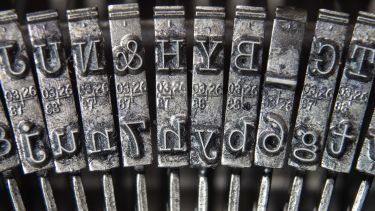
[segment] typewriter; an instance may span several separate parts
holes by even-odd
[[[36,0],[1,0],[0,5],[0,170],[2,177],[0,184],[0,210],[94,211],[98,210],[173,211],[236,211],[249,210],[260,211],[287,210],[346,211],[375,210],[372,182],[375,173],[375,115],[374,111],[375,39],[375,1],[344,1],[246,0],[146,1],[129,0],[118,1],[84,0],[80,1]]]

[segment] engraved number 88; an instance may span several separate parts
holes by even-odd
[[[60,111],[60,105],[56,102],[52,102],[47,104],[46,105],[46,113],[50,115],[50,114],[59,113]]]
[[[194,98],[193,101],[193,108],[198,108],[202,110],[204,110],[206,107],[206,99],[204,98]]]

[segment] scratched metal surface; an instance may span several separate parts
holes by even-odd
[[[16,167],[20,164],[19,157],[16,150],[16,144],[12,137],[12,133],[11,130],[10,125],[6,116],[3,104],[1,102],[0,104],[0,131],[1,145],[0,158],[1,156],[0,163],[0,172],[2,172]]]
[[[367,106],[371,96],[370,93],[374,78],[374,69],[372,65],[369,65],[375,56],[375,50],[370,46],[374,45],[375,39],[375,35],[372,29],[375,20],[375,16],[371,14],[362,12],[358,15],[358,19],[354,27],[351,41],[348,47],[348,52],[343,73],[337,95],[327,136],[326,145],[323,155],[321,166],[335,172],[340,172],[349,173],[354,159],[355,153],[360,137],[363,126],[363,121],[365,117]]]
[[[371,1],[349,1],[345,3],[338,1],[325,1],[324,3],[315,1],[251,1],[251,5],[266,6],[269,17],[274,17],[273,7],[284,4],[298,6],[309,10],[308,17],[310,22],[306,30],[302,62],[306,64],[316,20],[318,8],[324,7],[350,13],[353,21],[356,17],[359,9],[373,11],[375,4]],[[45,0],[23,1],[5,1],[0,1],[0,8],[5,9],[16,8],[24,25],[26,12],[34,11],[51,8],[58,8],[61,20],[65,20],[63,11],[68,8],[77,8],[85,6],[92,6],[98,4],[101,18],[106,18],[106,4],[98,1],[70,1],[66,6],[59,1],[50,0],[48,5]],[[156,164],[146,169],[147,185],[150,205],[155,211],[164,210],[167,195],[163,194],[166,190],[166,174],[164,170],[156,168]],[[156,4],[155,1],[141,1],[142,35],[145,54],[145,68],[154,69],[153,41],[154,29],[152,22],[152,6]],[[114,169],[114,180],[116,187],[116,193],[127,200],[117,200],[118,206],[124,210],[134,210],[134,198],[133,193],[135,180],[132,178],[133,170],[129,168]],[[331,210],[341,211],[352,202],[353,197],[362,176],[356,172],[339,178],[332,205]],[[288,191],[293,174],[291,169],[288,168],[274,171],[272,192],[269,210],[279,210],[289,198]],[[256,167],[243,169],[241,189],[241,199],[240,210],[248,210],[257,197],[259,177],[261,173],[260,169]],[[184,211],[192,210],[196,201],[197,188],[196,171],[189,168],[182,168],[181,172],[182,206]],[[38,188],[38,182],[34,175],[22,176],[17,173],[16,178],[18,179],[27,208],[31,210],[42,210],[42,205]],[[211,176],[213,187],[212,192],[215,196],[213,210],[221,210],[225,208],[227,189],[229,181],[229,170],[225,167],[218,167]],[[305,182],[306,186],[302,203],[302,210],[312,210],[313,206],[318,202],[323,180],[324,173],[320,170],[308,175]],[[97,200],[97,196],[101,194],[100,175],[93,173],[88,173],[86,169],[83,174],[83,180],[90,210],[102,210],[102,200]],[[74,205],[73,198],[67,195],[69,191],[67,187],[68,179],[65,175],[58,175],[51,178],[51,182],[56,196],[57,204],[61,210],[73,210]],[[236,3],[250,4],[248,1],[236,0],[226,2],[217,0],[213,4],[220,6],[226,6],[226,44],[225,49],[227,59],[230,55],[233,17]],[[187,51],[191,53],[192,39],[192,24],[191,20],[194,11],[186,9],[188,42]],[[0,210],[10,210],[9,197],[0,197]],[[187,8],[193,8],[196,4],[208,5],[209,1],[188,1],[182,2]],[[272,24],[268,20],[265,32],[265,46],[268,47]],[[103,20],[102,25],[106,41],[110,41],[108,23]],[[151,88],[155,87],[153,74],[147,73],[148,78],[151,78],[149,95],[154,96],[156,92]],[[112,68],[111,60],[110,43],[106,42],[106,54],[110,68]],[[68,43],[67,29],[66,24],[62,24],[64,43]],[[375,205],[374,200],[367,200],[365,210],[371,210]],[[0,194],[6,196],[5,185],[0,182]],[[188,52],[187,56],[188,65],[191,64],[192,55]],[[155,110],[151,109],[151,119],[155,119]],[[153,99],[150,99],[150,109],[155,107]],[[371,189],[370,198],[375,196],[374,188]],[[171,4],[175,1],[166,1],[157,3]],[[226,58],[226,70],[230,67]],[[33,55],[28,51],[30,59]],[[27,34],[26,27],[22,30]],[[66,52],[71,52],[68,47]]]
[[[155,44],[155,66],[156,112],[157,136],[158,166],[163,167],[179,167],[189,165],[189,159],[188,132],[187,128],[188,122],[188,90],[186,52],[186,39],[185,16],[185,12],[183,7],[155,7],[154,12]]]
[[[225,27],[224,23],[225,11],[223,7],[197,7],[194,22],[194,36],[193,59],[191,114],[191,141],[190,162],[191,166],[201,168],[216,167],[219,163],[220,151],[222,140],[222,131],[223,93],[224,59],[224,39]]]
[[[97,19],[97,10],[94,8],[87,8],[80,10],[70,10],[67,14],[71,44],[71,52],[77,85],[78,95],[80,106],[80,110],[88,160],[88,166],[91,171],[105,171],[119,166],[119,160],[118,147],[116,143],[114,135],[115,131],[111,100],[111,92],[109,88],[108,70],[104,53],[104,38]]]
[[[348,14],[342,13],[336,13],[325,10],[321,10],[319,18],[316,24],[309,61],[308,64],[295,125],[288,164],[300,170],[317,170],[323,149],[326,132],[328,126],[331,109],[335,95],[337,77],[341,75],[342,54],[346,43],[348,34],[347,25],[349,21]]]
[[[56,172],[62,173],[67,172],[76,172],[86,167],[86,162],[83,150],[83,144],[81,140],[82,135],[79,129],[78,114],[74,102],[73,89],[69,74],[69,69],[66,62],[64,50],[62,43],[62,37],[57,20],[57,13],[53,11],[48,11],[43,13],[31,13],[27,15],[30,41],[33,48],[33,54],[37,72],[39,89],[42,101],[42,106],[44,114],[55,165]]]
[[[29,58],[26,51],[26,46],[15,11],[11,10],[7,10],[0,14],[1,26],[3,29],[0,38],[2,44],[1,49],[1,64],[2,68],[1,75],[1,85],[6,106],[10,119],[18,149],[23,170],[25,174],[47,170],[53,167],[51,156],[51,151],[47,136],[46,128],[44,124],[42,111],[40,106],[40,102],[38,98],[36,84],[32,72]]]
[[[260,115],[258,127],[254,162],[256,165],[268,168],[280,168],[284,166],[288,143],[291,135],[289,131],[293,122],[292,117],[292,112],[294,112],[297,102],[296,94],[300,64],[300,60],[305,29],[305,24],[307,16],[306,11],[302,10],[282,9],[276,9],[276,15],[273,26],[267,66],[263,88]]]
[[[152,162],[151,134],[148,95],[148,91],[146,73],[152,70],[144,68],[144,49],[142,43],[141,29],[138,11],[138,7],[131,5],[127,7],[115,6],[110,8],[110,25],[112,55],[114,59],[115,84],[118,116],[123,165],[128,166],[147,165]],[[121,15],[126,12],[131,13],[127,15]]]
[[[156,163],[149,168],[146,168],[147,182],[147,187],[149,199],[149,206],[152,207],[157,211],[165,211],[165,205],[163,202],[167,199],[167,175],[165,170],[157,168]],[[116,205],[124,210],[133,210],[134,195],[133,194],[135,190],[133,177],[134,171],[129,168],[122,168],[113,170],[116,194],[126,197],[126,200],[118,200]],[[240,206],[240,210],[248,210],[257,199],[258,183],[262,171],[258,167],[244,168],[242,175]],[[283,206],[288,199],[289,179],[292,175],[290,169],[282,169],[273,172],[273,180],[272,195],[270,201],[269,210],[280,210],[276,208]],[[188,211],[193,209],[196,202],[197,190],[198,185],[195,170],[186,167],[181,169],[181,188],[182,192],[181,205],[184,211]],[[227,191],[229,180],[229,170],[225,167],[218,167],[210,177],[214,188],[212,188],[211,193],[215,194],[215,201],[220,203],[213,204],[213,210],[221,210],[226,207]],[[83,183],[87,197],[90,210],[101,210],[103,205],[101,200],[97,200],[97,196],[102,196],[100,183],[101,177],[99,174],[88,172],[85,169],[82,174]],[[346,204],[339,203],[344,199],[349,199],[354,193],[356,186],[359,182],[360,174],[355,174],[339,179],[337,186],[337,194],[333,199],[333,203],[332,210],[340,211],[351,202],[347,200]],[[32,210],[40,210],[44,208],[38,191],[34,195],[26,194],[35,192],[38,188],[38,183],[35,176],[21,176],[19,172],[16,177],[20,182],[21,190],[24,195],[26,207]],[[321,171],[309,174],[306,180],[306,186],[305,195],[302,202],[307,210],[311,210],[319,200],[319,196],[324,177],[324,173]],[[69,211],[74,209],[74,202],[72,197],[67,194],[69,190],[67,189],[68,179],[65,175],[57,175],[51,178],[51,181],[56,197],[57,206],[64,210]],[[152,49],[153,40],[149,38],[154,36],[153,26],[152,21],[143,21],[143,42],[145,49]],[[9,210],[11,206],[7,196],[0,199],[2,203],[0,203],[1,210]],[[226,34],[227,44],[230,43],[232,23],[228,20],[226,23]],[[269,46],[269,34],[272,30],[269,21],[266,28],[266,41],[265,46]],[[145,58],[154,58],[153,50],[145,50]],[[149,59],[145,61],[146,67],[153,68],[154,63],[153,59]],[[103,23],[103,30],[106,36],[109,41],[108,25]],[[0,193],[6,195],[4,183],[0,183]],[[188,35],[188,45],[192,43],[191,37],[193,31],[187,31]],[[106,49],[108,58],[112,58],[108,42]],[[345,185],[349,181],[354,185],[348,190]],[[63,35],[67,33],[67,26],[63,23]],[[314,25],[312,23],[308,28],[312,34]],[[155,112],[151,110],[151,118],[155,120]],[[150,89],[150,95],[155,95],[154,89]],[[226,52],[230,52],[230,46],[226,45]],[[310,44],[305,43],[304,47],[308,50]],[[192,27],[192,22],[187,22],[187,27]],[[369,201],[366,207],[370,207],[374,205]],[[150,108],[155,106],[150,99]],[[152,88],[155,84],[151,82],[148,86]],[[373,188],[370,197],[374,196]],[[188,62],[192,56],[188,54]],[[151,78],[155,77],[151,74],[147,75]],[[68,43],[65,36],[65,43]],[[191,51],[191,46],[187,49]]]
[[[364,172],[368,174],[373,175],[375,174],[375,170],[374,166],[375,162],[373,150],[374,148],[374,143],[371,141],[374,140],[375,119],[375,117],[374,112],[371,119],[371,121],[368,131],[367,129],[366,137],[361,148],[361,149],[356,168],[357,169],[362,172]]]
[[[221,163],[227,166],[244,168],[252,165],[258,117],[259,105],[260,99],[261,81],[264,71],[262,71],[264,35],[266,14],[264,8],[260,7],[238,7],[236,17],[233,28],[233,37],[231,57],[231,66],[229,72],[227,94],[223,145]]]

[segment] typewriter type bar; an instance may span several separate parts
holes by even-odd
[[[327,130],[330,111],[333,103],[337,77],[341,63],[341,58],[348,30],[349,14],[321,9],[317,21],[305,79],[294,130],[288,164],[299,171],[295,177],[288,206],[288,210],[298,210],[299,202],[302,190],[303,184],[304,171],[315,171],[319,165],[324,144],[325,136]]]
[[[24,211],[26,210],[20,193],[16,179],[13,176],[12,169],[17,168],[20,164],[19,158],[17,153],[16,144],[13,138],[13,132],[6,117],[4,107],[1,101],[0,104],[0,146],[1,144],[0,153],[0,172],[2,173],[5,180],[5,184],[7,188],[14,210],[20,211]]]
[[[106,210],[116,210],[116,205],[114,195],[114,188],[110,171],[112,168],[119,167],[119,156],[116,142],[114,136],[114,124],[109,87],[108,72],[104,55],[104,43],[103,34],[99,26],[98,19],[98,13],[96,8],[86,8],[82,9],[68,10],[67,14],[73,60],[78,92],[79,101],[85,140],[89,171],[104,171],[102,179]]]
[[[373,82],[374,70],[375,48],[374,49],[375,39],[374,34],[372,33],[375,22],[375,15],[370,13],[360,12],[354,27],[351,43],[350,43],[346,62],[335,103],[332,118],[327,136],[326,145],[322,159],[321,166],[334,173],[349,173],[353,161],[356,148],[362,123],[369,99],[370,92]],[[327,210],[329,205],[330,197],[326,198],[322,198],[319,206],[319,210]]]
[[[186,133],[187,113],[187,85],[186,46],[185,13],[183,6],[169,6],[167,7],[159,6],[154,8],[155,40],[156,95],[157,115],[157,129],[158,151],[158,166],[171,168],[185,166],[189,164],[189,158]]]
[[[357,162],[356,167],[357,170],[364,173],[367,177],[361,183],[356,196],[355,200],[351,209],[353,211],[361,211],[370,188],[373,178],[375,174],[375,167],[374,169],[375,161],[375,147],[374,143],[375,139],[375,112],[373,112],[369,128],[368,127],[367,133],[362,146]]]
[[[269,55],[262,97],[259,123],[258,128],[257,141],[255,149],[255,164],[267,168],[282,168],[284,165],[287,145],[287,141],[290,139],[289,130],[291,122],[291,118],[294,107],[295,90],[297,83],[300,56],[304,34],[307,15],[306,11],[289,8],[276,8],[276,18],[274,21],[270,46]],[[270,185],[262,182],[260,190],[266,193],[260,193],[260,197],[258,201],[258,211],[267,209],[269,191]],[[266,169],[264,177],[271,175],[270,171]],[[269,179],[262,179],[262,181],[272,181]]]
[[[192,167],[201,168],[199,182],[199,193],[198,210],[203,211],[208,209],[208,186],[205,168],[212,168],[218,165],[220,158],[220,151],[222,136],[222,117],[223,95],[224,48],[224,38],[225,22],[224,24],[225,12],[223,7],[196,7],[196,14],[194,22],[194,37],[193,58],[192,91],[191,114],[191,143],[190,162]]]
[[[256,137],[256,128],[258,120],[258,108],[260,97],[261,75],[264,33],[265,24],[264,20],[266,17],[265,9],[261,7],[236,6],[236,16],[234,20],[233,37],[230,68],[227,95],[224,130],[224,140],[223,138],[221,164],[235,168],[246,168],[251,166],[253,157],[253,153]],[[233,173],[231,179],[228,206],[228,210],[233,211],[238,210],[240,187],[240,171],[237,173]]]
[[[28,27],[34,58],[39,85],[39,90],[42,101],[45,119],[47,128],[55,166],[56,173],[69,173],[74,174],[75,180],[80,180],[79,171],[86,167],[86,162],[83,150],[82,135],[79,128],[78,115],[74,100],[72,84],[70,78],[62,41],[62,35],[58,23],[58,13],[53,10],[44,11],[27,14]],[[73,178],[72,179],[73,190],[82,190],[82,192],[75,192],[75,198],[78,210],[88,210],[86,202],[86,198],[82,187],[73,187],[83,182],[74,183]]]
[[[9,115],[15,138],[17,144],[18,152],[24,173],[28,174],[36,172],[40,176],[41,188],[43,193],[45,205],[47,210],[56,210],[56,206],[51,188],[48,180],[46,176],[49,169],[53,168],[53,163],[51,153],[51,149],[48,140],[48,135],[44,124],[42,112],[37,94],[37,90],[31,70],[28,57],[26,52],[26,48],[19,25],[17,21],[18,17],[14,10],[0,11],[0,62],[1,70],[0,74],[1,80],[1,84],[6,104],[7,111]]]
[[[180,191],[179,172],[178,167],[189,165],[188,137],[187,133],[188,111],[187,80],[186,45],[185,12],[183,6],[156,6],[154,10],[155,40],[155,62],[156,84],[156,100],[157,122],[157,141],[158,163],[158,167],[168,167],[169,181],[169,210],[180,210]]]
[[[134,166],[136,170],[152,163],[152,151],[150,121],[147,85],[146,72],[143,66],[144,60],[144,49],[142,45],[142,39],[138,4],[121,4],[117,5],[112,5],[108,7],[109,17],[109,23],[115,76],[115,80],[117,107],[119,119],[121,147],[122,149],[122,159],[124,167]],[[142,211],[148,210],[146,189],[138,189],[139,188],[145,188],[145,185],[137,185],[137,210]],[[136,179],[142,179],[138,182],[145,184],[145,177],[141,175],[142,171],[137,172]]]
[[[191,148],[190,161],[192,167],[205,168],[217,166],[220,156],[220,150],[222,135],[221,133],[222,127],[223,80],[224,60],[224,16],[225,18],[224,8],[218,7],[196,7],[196,15],[194,23],[194,37],[193,60],[193,68],[191,122]]]
[[[124,167],[148,165],[152,163],[150,125],[147,88],[146,73],[143,66],[144,49],[142,43],[141,30],[139,16],[138,4],[124,4],[122,5],[112,5],[108,7],[109,12],[112,49],[112,53],[114,62],[115,74],[117,105],[119,115],[121,143]]]

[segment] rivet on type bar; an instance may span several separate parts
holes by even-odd
[[[145,50],[142,44],[142,38],[138,4],[120,4],[116,5],[111,5],[108,7],[112,52],[114,66],[117,107],[122,155],[123,167],[133,167],[136,171],[136,194],[137,202],[136,206],[138,211],[148,211],[146,184],[145,176],[143,170],[144,166],[152,163],[152,150],[150,121],[146,72],[144,65],[144,56]]]
[[[18,17],[14,10],[8,10],[0,13],[0,43],[0,63],[2,70],[0,73],[2,90],[3,90],[7,111],[9,114],[11,123],[16,141],[21,163],[25,174],[36,173],[38,174],[43,196],[45,208],[49,211],[57,210],[51,187],[47,175],[48,171],[53,168],[53,160],[51,154],[51,150],[40,104],[37,94],[37,89],[30,66],[28,57],[26,52],[26,48],[19,25],[17,21]]]
[[[321,162],[321,166],[330,172],[322,193],[327,193],[326,197],[322,197],[319,206],[318,210],[323,211],[328,210],[335,181],[336,174],[341,173],[348,173],[350,172],[356,149],[362,124],[368,103],[373,82],[374,70],[375,49],[373,46],[375,42],[375,37],[373,32],[373,28],[375,21],[375,15],[370,13],[360,12],[353,30],[352,38],[349,47],[346,61],[337,95],[327,136],[326,144]]]
[[[114,122],[109,88],[108,71],[104,54],[104,40],[102,31],[99,25],[97,8],[84,8],[82,9],[68,10],[67,15],[71,45],[71,49],[77,86],[84,135],[89,169],[91,171],[99,171],[103,172],[102,182],[104,195],[105,206],[105,210],[109,211],[116,210],[116,204],[112,176],[110,170],[119,166],[119,155],[116,141],[114,135]]]
[[[241,173],[240,169],[251,167],[253,159],[253,155],[256,138],[256,129],[258,121],[259,102],[262,71],[262,62],[264,35],[266,13],[264,8],[260,7],[240,6],[236,6],[236,16],[234,20],[231,60],[227,93],[227,97],[224,130],[224,137],[223,141],[221,163],[224,165],[234,168],[231,177],[229,192],[228,207],[228,211],[235,211],[239,210],[240,183],[241,179]]]
[[[157,123],[157,148],[158,166],[169,168],[168,172],[169,176],[169,196],[168,209],[178,211],[181,209],[180,204],[180,186],[179,167],[185,166],[189,165],[188,131],[187,127],[188,119],[188,107],[187,84],[186,42],[185,13],[183,6],[155,6],[154,11],[155,39],[155,62],[156,84],[156,101]]]
[[[336,85],[337,77],[340,70],[342,54],[348,32],[349,14],[321,9],[317,20],[308,64],[296,120],[289,157],[288,164],[297,170],[291,191],[288,206],[289,211],[298,211],[303,186],[304,176],[306,171],[314,171],[318,168],[321,158],[331,110],[333,102]]]
[[[200,169],[199,181],[198,206],[198,211],[204,211],[208,210],[208,188],[207,168],[214,168],[219,164],[221,153],[223,121],[222,117],[223,109],[223,92],[224,52],[225,10],[221,7],[198,7],[196,9],[194,24],[193,68],[192,85],[191,120],[191,143],[190,162],[191,166]]]
[[[301,50],[304,36],[306,20],[307,16],[306,11],[290,8],[276,8],[276,17],[274,21],[270,46],[268,61],[263,90],[256,145],[254,164],[265,168],[264,174],[262,179],[257,207],[257,211],[263,211],[267,210],[270,189],[271,183],[272,169],[283,167],[286,159],[287,143],[291,138],[289,133],[291,122],[292,113],[295,109],[295,91],[297,84],[298,73],[300,60]]]

